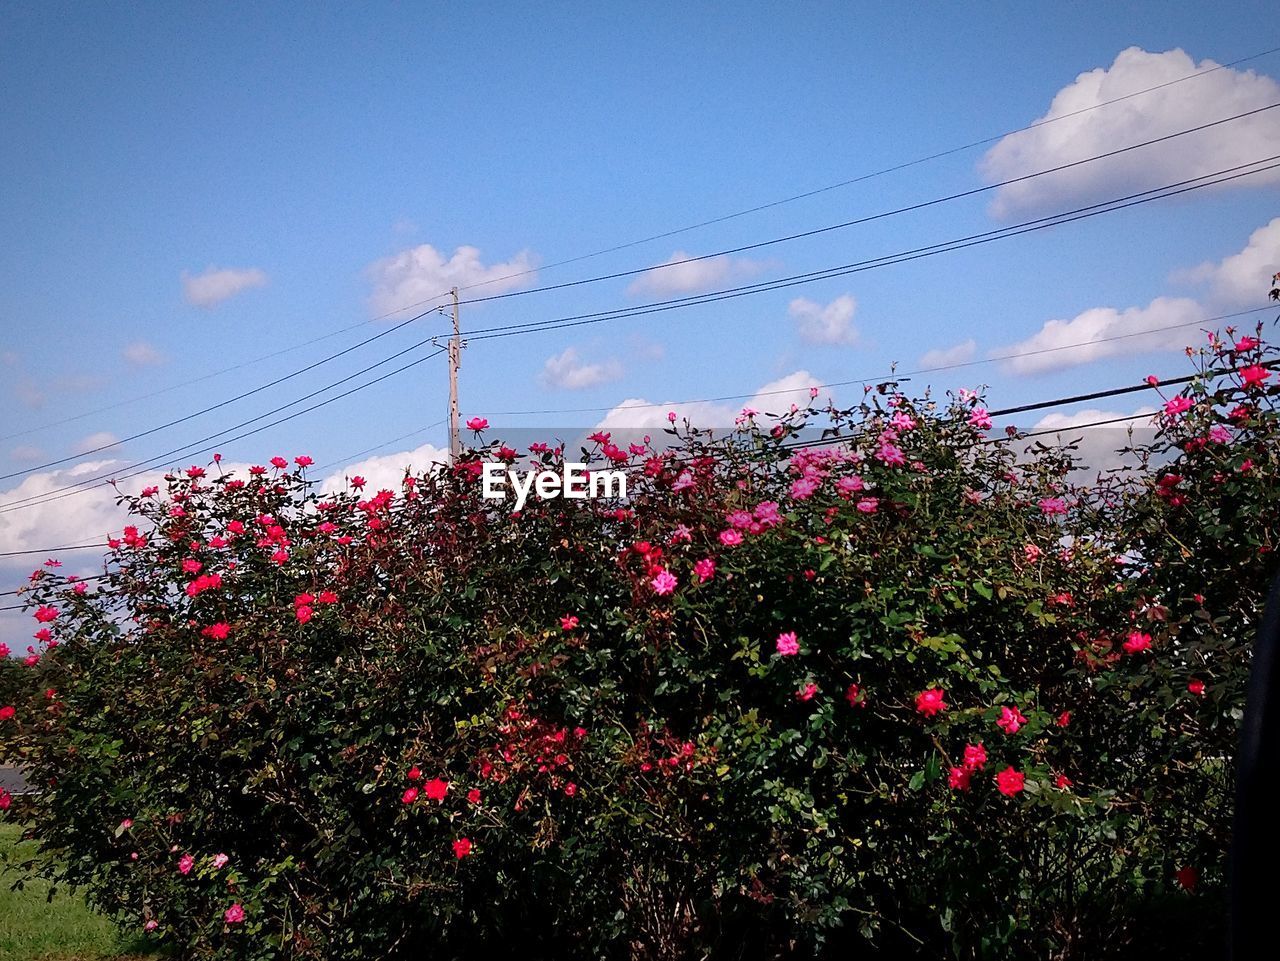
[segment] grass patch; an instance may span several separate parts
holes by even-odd
[[[0,862],[0,957],[6,961],[146,961],[158,957],[147,952],[147,945],[140,940],[124,937],[113,921],[92,911],[82,897],[61,889],[51,902],[46,899],[51,885],[44,881],[30,881],[19,891],[9,890],[19,874],[13,870],[6,870]],[[28,856],[34,845],[20,842],[21,827],[14,824],[0,823],[0,858],[19,860]]]

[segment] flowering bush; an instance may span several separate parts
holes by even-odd
[[[421,953],[590,957],[774,956],[875,947],[961,957],[1103,957],[1123,954],[1133,939],[1202,957],[1214,934],[1173,923],[1214,917],[1222,888],[1233,752],[1251,636],[1279,531],[1276,396],[1269,347],[1247,337],[1210,343],[1197,380],[1166,405],[1154,442],[1135,448],[1137,466],[1083,487],[1073,451],[996,437],[978,395],[910,398],[886,383],[850,410],[793,408],[763,427],[751,411],[726,439],[672,427],[672,446],[620,445],[598,433],[585,458],[632,472],[626,501],[531,500],[518,514],[479,495],[481,462],[520,456],[496,441],[392,491],[319,493],[283,457],[240,478],[198,465],[125,502],[138,520],[112,543],[101,580],[76,585],[47,567],[33,574],[29,598],[43,654],[4,690],[14,710],[0,722],[0,759],[19,760],[40,790],[27,812],[47,859],[31,866],[87,888],[94,903],[196,958],[378,958]],[[528,456],[539,467],[558,468],[563,451],[539,443]]]

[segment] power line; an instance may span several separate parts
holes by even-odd
[[[892,380],[899,380],[919,375],[966,368],[1061,351],[1076,349],[1221,321],[1275,309],[1275,305],[1265,305],[1177,324],[1155,326],[1139,331],[1014,353],[994,355],[980,359],[884,373],[878,375],[810,385],[820,390]],[[639,403],[601,407],[488,412],[488,416],[518,416],[609,413],[616,411],[665,408],[686,405],[712,403],[794,393],[796,389],[778,389],[704,398],[676,400],[659,403]]]
[[[1280,158],[1278,154],[1269,157],[1095,204],[1009,226],[831,268],[826,268],[767,281],[672,299],[634,308],[618,308],[539,321],[503,325],[471,331],[467,341],[483,340],[520,333],[569,328],[658,313],[821,281],[967,248],[1171,197],[1275,169]]]
[[[642,274],[647,272],[758,249],[851,227],[969,197],[1118,155],[1259,114],[1280,106],[1279,102],[1140,142],[1021,176],[847,221],[654,266],[635,268],[557,284],[457,301],[454,293],[456,304],[473,304],[542,292],[554,291]],[[441,307],[437,305],[320,361],[212,406],[166,423],[85,451],[2,475],[0,481],[22,476],[102,452],[193,419],[305,373],[391,333]]]
[[[839,267],[797,275],[779,280],[674,300],[636,310],[623,309],[579,316],[587,319],[564,318],[557,320],[510,325],[479,331],[468,339],[479,340],[617,319],[771,290],[933,255],[1088,217],[1171,196],[1271,169],[1264,167],[1228,176],[1222,174],[1278,159],[1280,155],[1271,157],[1119,198],[1011,226],[929,246]],[[110,475],[103,475],[54,491],[28,497],[0,507],[2,513],[54,499],[50,495],[65,495],[92,484]],[[179,448],[151,460],[162,459],[183,449]]]
[[[355,453],[344,455],[314,469],[319,473],[332,467],[350,462],[383,449],[393,444],[418,436],[444,424],[446,420],[442,420],[383,442]]]
[[[344,349],[257,387],[190,414],[89,450],[0,476],[0,481],[26,475],[110,449],[186,422],[203,415],[217,410],[318,368],[401,329],[433,312],[434,308],[406,319],[374,335]]]
[[[1176,78],[1054,117],[1045,118],[1024,126],[860,175],[815,189],[639,239],[618,244],[544,265],[461,286],[460,291],[475,289],[593,258],[721,223],[903,170],[1001,140],[1007,137],[1078,116],[1108,106],[1280,52],[1280,46],[1202,70],[1198,70]],[[382,316],[388,316],[420,306],[427,300],[408,304]],[[432,300],[446,296],[442,293]]]
[[[433,340],[429,338],[412,345],[358,371],[278,407],[232,426],[149,459],[145,463],[163,460],[184,450],[215,439],[278,413],[352,380],[424,346]],[[60,490],[92,485],[115,476],[118,470],[114,469],[94,477],[86,478]],[[20,506],[29,501],[39,501],[51,492],[45,492],[12,501],[0,508],[0,513],[7,507]],[[129,471],[140,464],[136,463],[122,468]]]
[[[604,281],[624,278],[759,249],[844,229],[990,192],[1005,187],[1064,171],[1199,132],[1276,109],[1280,101],[1237,114],[1183,129],[1178,131],[1016,177],[838,223],[660,264],[611,272],[577,280],[472,298],[460,301],[462,306],[572,288]]]
[[[909,168],[994,142],[1015,134],[1039,128],[1156,91],[1280,52],[1280,46],[1220,64],[1053,117],[1048,117],[1023,126],[797,194],[645,237],[563,259],[546,265],[460,286],[458,290],[471,290],[619,251],[770,209]],[[448,291],[442,291],[434,297],[401,306],[361,322],[274,352],[194,378],[188,381],[41,425],[0,436],[0,440],[7,440],[56,427],[161,395],[247,367],[331,338],[428,303],[434,303],[448,296]]]
[[[314,405],[230,438],[222,439],[216,444],[182,454],[188,457],[210,452],[216,448],[248,437],[311,412],[419,365],[445,352],[443,347],[434,352]],[[37,506],[90,490],[94,484],[107,478],[98,477],[33,497],[0,505],[0,514]],[[115,481],[126,480],[148,472],[157,463],[211,438],[207,437],[188,445],[133,465],[126,469],[131,472],[113,477]]]

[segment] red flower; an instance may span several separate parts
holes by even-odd
[[[1263,367],[1255,364],[1241,370],[1241,378],[1244,385],[1249,388],[1260,387],[1272,374]]]
[[[59,610],[51,606],[46,605],[40,607],[34,612],[34,616],[37,621],[41,623],[46,623],[51,622],[59,616]]]
[[[301,455],[295,458],[295,463],[300,467],[306,467],[310,466],[314,463],[312,458],[307,455]]]
[[[985,764],[988,759],[983,743],[978,744],[967,744],[964,750],[963,759],[963,767],[969,771],[980,770]]]
[[[919,693],[916,697],[915,702],[916,710],[923,715],[930,717],[940,712],[945,711],[948,707],[944,699],[944,689],[930,688]]]
[[[948,780],[949,787],[953,790],[968,791],[971,785],[972,770],[961,767],[951,767],[949,771]]]
[[[472,788],[467,795],[468,802],[472,804],[477,804],[481,803],[482,796],[480,790],[477,788]]]
[[[472,842],[466,838],[461,838],[456,840],[451,844],[456,858],[460,860],[470,855],[472,848]]]
[[[302,605],[295,608],[295,614],[299,623],[306,624],[313,617],[313,610],[310,606]]]
[[[285,469],[288,465],[288,461],[284,458],[280,456],[276,456],[271,459],[270,463],[275,467],[279,469]]]
[[[575,782],[568,782],[564,788],[564,794],[569,797],[574,797],[578,792],[578,788]]]
[[[1025,784],[1025,775],[1010,766],[996,774],[997,789],[1004,795],[1012,797],[1024,790]]]
[[[563,631],[570,631],[579,626],[579,617],[572,615],[561,616],[560,623]]]
[[[415,782],[421,779],[423,775],[421,769],[415,764],[407,773],[407,779]]]
[[[1187,689],[1192,695],[1200,696],[1204,694],[1206,686],[1203,680],[1196,678],[1191,678],[1187,685]]]
[[[1151,645],[1151,636],[1147,633],[1136,631],[1131,631],[1123,644],[1124,651],[1129,654],[1137,654],[1149,649]]]
[[[796,692],[796,698],[801,701],[808,701],[812,699],[818,691],[818,685],[810,681],[801,689]]]
[[[1071,719],[1071,711],[1063,711],[1056,720],[1057,726],[1064,728],[1070,725]]]
[[[405,790],[402,796],[401,800],[403,804],[412,804],[419,797],[419,789],[415,787],[410,787]]]
[[[203,637],[219,640],[223,640],[227,638],[230,629],[228,624],[224,622],[219,622],[204,628],[201,633]]]
[[[865,707],[866,703],[865,696],[857,683],[851,683],[845,693],[845,699],[851,707]]]
[[[426,796],[431,800],[439,801],[443,800],[449,788],[449,783],[439,778],[435,778],[425,783],[424,788]]]
[[[1072,786],[1074,782],[1064,774],[1060,774],[1056,776],[1054,783],[1055,787],[1059,789],[1066,789]]]
[[[6,705],[0,708],[0,721],[8,720],[14,717],[16,713],[16,711],[14,707],[10,705]]]
[[[488,428],[489,424],[487,419],[480,417],[471,417],[466,423],[467,428],[475,432],[479,432]]]
[[[7,790],[0,788],[0,811],[5,811],[9,809],[11,805],[11,796]]]
[[[1195,867],[1189,866],[1185,866],[1178,869],[1175,874],[1175,878],[1178,884],[1185,890],[1189,892],[1194,890],[1198,881],[1199,873]]]

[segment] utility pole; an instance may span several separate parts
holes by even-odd
[[[460,335],[458,290],[455,286],[451,291],[453,303],[452,317],[453,321],[453,335],[448,346],[449,374],[449,446],[451,463],[455,461],[461,452],[458,394],[458,373],[460,366]]]

